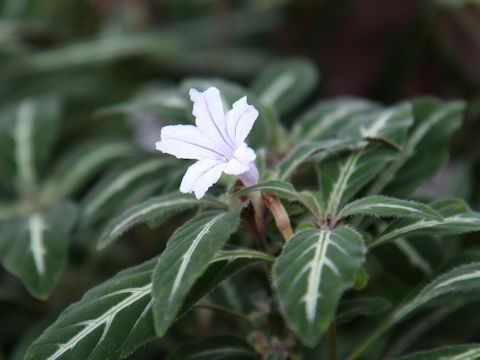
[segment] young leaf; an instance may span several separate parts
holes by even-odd
[[[274,106],[280,113],[285,113],[298,104],[311,92],[316,85],[318,80],[318,74],[313,64],[307,61],[298,59],[284,61],[272,66],[269,66],[266,71],[259,76],[252,86],[253,91],[258,97],[260,101],[268,105]]]
[[[78,189],[109,162],[136,153],[134,148],[130,143],[119,141],[112,141],[98,140],[83,144],[76,148],[63,159],[61,164],[56,172],[50,180],[45,191],[57,198],[61,198],[75,193]]]
[[[155,301],[153,308],[155,326],[158,336],[163,335],[176,317],[188,292],[196,280],[206,269],[218,250],[220,250],[238,225],[241,207],[227,212],[208,212],[197,216],[179,228],[170,239],[165,250],[160,257],[153,275],[153,294]]]
[[[113,170],[109,173],[91,189],[84,199],[82,208],[81,217],[83,224],[89,224],[98,218],[102,213],[106,212],[106,209],[123,195],[128,189],[128,187],[133,185],[145,178],[146,176],[158,173],[162,169],[172,163],[171,159],[167,159],[160,157],[155,158],[151,158],[141,161],[132,162],[126,165]]]
[[[5,267],[23,281],[30,292],[39,299],[46,299],[51,293],[65,263],[68,244],[68,233],[76,220],[76,208],[71,204],[67,203],[60,205],[46,213],[33,213],[27,217],[7,220],[0,224],[0,232],[2,236],[0,240],[0,257]]]
[[[181,345],[178,349],[168,356],[167,360],[254,360],[258,359],[258,355],[250,344],[241,338],[229,335],[216,335],[198,341],[194,341]]]
[[[432,203],[431,207],[444,217],[442,220],[430,219],[410,219],[406,218],[397,220],[393,222],[378,236],[368,245],[369,249],[402,236],[424,233],[434,234],[451,235],[476,231],[480,231],[480,213],[473,212],[464,202],[456,199],[448,199]]]
[[[356,115],[375,110],[378,106],[367,100],[351,98],[339,98],[337,99],[321,101],[299,118],[300,133],[299,140],[303,142],[322,140],[333,136],[352,119],[352,115]]]
[[[466,345],[456,345],[446,346],[439,348],[418,352],[408,355],[393,359],[396,360],[463,360],[471,360],[480,358],[480,344],[470,344]]]
[[[160,217],[164,217],[179,211],[196,206],[224,207],[224,204],[210,197],[205,197],[199,200],[190,194],[184,194],[176,192],[171,194],[152,198],[145,201],[132,207],[110,221],[104,229],[98,243],[98,248],[101,249],[105,247],[115,240],[130,228],[138,224],[156,219]]]
[[[156,258],[142,264],[122,271],[111,279],[88,291],[79,302],[73,304],[61,313],[58,319],[31,345],[24,360],[60,360],[74,358],[96,360],[116,360],[125,358],[138,347],[154,338],[155,334],[153,323],[152,310],[153,299],[151,293],[152,285],[151,278],[158,259]],[[248,258],[241,258],[238,253],[230,257],[225,250],[222,260],[215,260],[207,269],[204,276],[200,277],[187,297],[188,306],[183,307],[180,315],[184,314],[199,300],[222,281],[246,265],[262,260],[266,256],[252,257],[251,253]]]
[[[335,217],[339,209],[393,158],[393,150],[385,145],[381,146],[364,142],[361,146],[346,157],[339,160],[334,158],[321,164],[320,171],[322,178],[322,187],[324,198],[328,199],[326,207],[326,216]],[[366,115],[360,116],[348,124],[339,134],[340,138],[351,139],[362,138],[387,143],[392,147],[401,148],[406,132],[412,121],[411,107],[407,104],[402,104],[385,110]]]
[[[433,219],[438,221],[442,221],[443,217],[436,211],[427,205],[413,201],[402,200],[383,196],[370,196],[355,201],[345,206],[338,215],[339,218],[346,217],[359,214],[363,214],[388,217],[393,216],[402,216],[429,219]]]
[[[353,230],[347,227],[339,227],[334,230],[324,230],[308,229],[298,232],[288,241],[276,262],[273,270],[274,282],[280,302],[281,308],[289,324],[304,344],[311,347],[317,344],[333,317],[338,302],[344,290],[352,286],[359,268],[364,259],[365,250],[361,236]]]
[[[448,141],[454,130],[460,126],[465,106],[463,102],[456,101],[444,102],[434,98],[421,98],[412,102],[414,119],[414,124],[410,130],[402,151],[398,153],[396,158],[385,170],[367,192],[371,195],[376,195],[384,189],[383,193],[399,197],[406,197],[421,185],[433,177],[446,162],[448,155]]]

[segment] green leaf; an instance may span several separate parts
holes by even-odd
[[[170,215],[176,212],[181,211],[196,206],[224,207],[224,204],[210,197],[204,197],[198,201],[192,194],[174,193],[156,197],[149,199],[128,209],[110,221],[104,229],[98,243],[98,248],[100,249],[105,247],[122,235],[125,231],[138,224],[151,221],[158,218],[162,218]]]
[[[184,299],[197,278],[205,271],[208,265],[214,257],[216,252],[221,249],[230,236],[238,226],[241,207],[227,212],[208,212],[197,216],[179,228],[170,239],[165,250],[160,257],[153,275],[153,291],[155,302],[153,307],[155,327],[158,335],[162,336],[175,319]]]
[[[319,76],[314,65],[306,60],[294,59],[284,61],[273,65],[269,65],[266,71],[258,77],[252,86],[253,93],[256,93],[260,101],[268,105],[273,106],[281,113],[287,112],[306,98],[311,92],[317,84]]]
[[[52,196],[59,198],[73,194],[109,162],[128,156],[135,152],[134,148],[131,144],[121,141],[96,140],[83,144],[76,148],[64,157],[61,164],[56,172],[49,181],[45,192]]]
[[[73,304],[63,311],[58,318],[30,347],[24,360],[66,359],[115,360],[125,358],[137,348],[155,337],[152,312],[153,297],[151,293],[152,285],[151,278],[159,258],[155,258],[145,263],[122,271],[111,279],[88,291],[79,302]],[[220,259],[214,259],[203,276],[199,278],[188,295],[180,315],[188,311],[193,305],[222,281],[246,265],[263,260],[264,256],[241,258],[237,252],[230,257],[226,250]]]
[[[326,207],[326,216],[335,218],[339,209],[353,196],[373,177],[393,158],[394,151],[389,147],[363,142],[358,148],[343,158],[332,157],[329,161],[322,161],[320,168],[320,173],[322,177],[322,184],[323,198],[328,199]],[[401,147],[406,132],[412,121],[411,106],[407,104],[401,104],[381,111],[377,111],[371,114],[358,116],[339,132],[339,137],[355,139],[359,137],[375,141],[380,141],[397,148]]]
[[[461,266],[436,277],[425,286],[414,296],[408,299],[397,307],[385,320],[347,359],[354,359],[364,351],[382,334],[392,326],[401,321],[416,311],[428,305],[436,305],[446,302],[450,303],[456,301],[460,303],[464,303],[478,299],[480,279],[480,263],[475,262],[470,264]],[[473,292],[478,296],[471,296]]]
[[[343,226],[332,230],[305,229],[295,234],[286,244],[273,269],[274,282],[279,298],[282,311],[286,318],[289,325],[305,345],[312,347],[318,342],[333,318],[337,304],[344,290],[354,285],[357,272],[364,259],[365,250],[361,236],[352,229]]]
[[[0,257],[6,269],[19,277],[34,296],[41,299],[46,299],[51,293],[66,261],[68,242],[68,233],[72,227],[76,218],[76,208],[70,203],[60,205],[45,213],[33,213],[27,217],[8,220],[0,223]]]
[[[299,195],[296,191],[292,184],[283,181],[275,180],[270,180],[253,185],[245,188],[238,191],[233,194],[234,197],[238,197],[243,196],[255,191],[261,191],[265,192],[272,193],[282,198],[290,200],[299,200]]]
[[[402,150],[371,187],[368,192],[371,196],[381,192],[398,197],[406,197],[424,183],[433,177],[445,163],[448,157],[448,141],[454,131],[460,126],[465,106],[463,102],[456,101],[444,102],[434,98],[420,98],[412,102],[414,119],[414,123],[408,134],[407,140],[404,145]]]
[[[442,221],[443,217],[436,211],[427,205],[417,202],[398,199],[382,196],[370,196],[355,201],[347,205],[343,208],[338,216],[340,218],[360,214],[391,217],[390,216],[412,217],[428,219],[433,219],[438,221]]]
[[[420,234],[431,234],[452,235],[476,231],[480,231],[480,213],[471,211],[465,203],[456,199],[446,199],[431,204],[431,207],[444,217],[442,220],[430,219],[429,220],[423,219],[418,220],[405,218],[394,221],[367,246],[371,248],[400,237],[408,235]]]
[[[229,335],[216,335],[204,339],[187,343],[182,345],[175,351],[167,357],[167,360],[253,360],[258,359],[258,355],[250,344],[241,338]]]
[[[391,303],[384,299],[379,297],[364,297],[351,300],[347,300],[342,302],[337,313],[335,320],[336,325],[347,323],[360,316],[369,316],[376,315],[380,313],[385,312],[391,308]]]
[[[339,98],[337,99],[321,101],[303,115],[298,121],[298,125],[300,130],[299,141],[306,142],[326,139],[333,136],[353,118],[351,116],[375,110],[378,106],[371,102],[366,100],[353,98]]]
[[[160,174],[160,170],[171,164],[172,160],[160,156],[155,158],[149,158],[142,161],[129,162],[125,167],[125,165],[111,171],[89,191],[82,203],[81,220],[84,225],[89,224],[105,213],[109,207],[113,207],[113,211],[119,211],[113,206],[125,193],[129,193],[129,187],[139,185],[138,183],[150,175]]]
[[[178,89],[160,89],[140,95],[130,101],[125,103],[112,105],[98,110],[96,114],[98,116],[110,116],[120,114],[148,114],[159,117],[165,120],[170,120],[175,122],[188,120],[187,113],[187,109],[191,108],[191,104],[183,94]]]
[[[153,302],[151,295],[151,277],[153,269],[156,263],[156,258],[141,265],[121,271],[116,276],[102,284],[88,291],[79,302],[69,306],[59,317],[32,345],[28,351],[25,360],[66,359],[76,358],[81,359],[120,359],[125,357],[140,345],[152,339],[154,335],[151,307]]]
[[[458,360],[471,360],[476,359],[480,357],[480,345],[476,344],[470,344],[466,345],[458,345],[446,346],[430,350],[418,352],[408,355],[397,358],[395,360]]]
[[[349,140],[342,140],[333,139],[321,141],[301,144],[293,149],[280,164],[278,168],[278,175],[281,180],[287,180],[300,165],[309,160],[314,160],[312,156],[322,151],[324,156],[324,157],[346,149],[354,149],[357,144],[358,146],[358,141],[347,139]]]
[[[3,171],[15,179],[18,187],[22,189],[31,188],[37,184],[39,175],[43,174],[45,166],[58,130],[58,122],[60,111],[60,103],[56,97],[49,95],[34,97],[23,100],[14,106],[10,106],[2,110],[0,114],[0,165]]]

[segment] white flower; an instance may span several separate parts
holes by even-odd
[[[216,87],[212,87],[201,93],[195,89],[190,89],[190,97],[194,104],[192,113],[195,117],[195,125],[172,125],[163,127],[161,131],[161,140],[156,143],[156,149],[183,159],[194,159],[199,160],[189,167],[182,180],[179,191],[186,193],[194,192],[199,200],[213,184],[217,182],[223,172],[233,175],[237,175],[246,185],[252,185],[258,182],[258,171],[254,163],[256,156],[255,152],[245,143],[245,139],[249,133],[258,115],[258,111],[251,105],[247,104],[246,95],[234,103],[232,109],[225,114],[219,91]]]

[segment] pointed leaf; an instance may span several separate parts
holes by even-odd
[[[378,106],[367,100],[352,98],[339,98],[337,99],[321,101],[308,111],[299,119],[300,133],[299,140],[306,142],[325,139],[329,138],[333,136],[352,119],[352,115],[356,115],[375,110]]]
[[[455,129],[460,126],[465,106],[463,102],[456,101],[444,102],[434,98],[420,98],[412,102],[413,107],[414,123],[409,132],[408,137],[402,150],[369,190],[369,195],[375,195],[381,192],[394,196],[403,197],[407,196],[424,183],[433,177],[446,162],[448,155],[448,141]]]
[[[363,214],[388,217],[392,216],[413,217],[428,219],[434,219],[440,222],[443,218],[439,213],[427,205],[417,202],[397,199],[384,196],[370,196],[355,201],[345,206],[340,213],[338,217],[346,217],[359,214]]]
[[[291,327],[305,345],[311,347],[317,344],[332,319],[339,300],[344,290],[352,286],[359,268],[364,259],[365,250],[361,236],[353,230],[347,227],[339,227],[334,230],[324,230],[308,229],[298,232],[288,241],[276,262],[273,270],[274,282],[279,298],[282,311]]]
[[[299,196],[292,184],[287,182],[276,180],[270,180],[253,185],[245,188],[238,191],[233,194],[234,197],[239,197],[255,191],[262,191],[274,194],[282,198],[290,200],[298,200]]]
[[[480,358],[480,344],[469,344],[467,345],[456,345],[446,346],[430,350],[418,352],[408,355],[393,359],[395,360],[462,360],[471,360],[475,359]]]
[[[83,201],[81,215],[81,220],[84,225],[91,223],[108,211],[109,207],[114,210],[118,211],[117,205],[113,206],[122,198],[131,191],[130,186],[136,187],[144,178],[160,174],[160,170],[171,164],[173,160],[160,157],[157,157],[129,163],[111,171],[106,175],[90,190]]]
[[[145,201],[132,207],[110,221],[103,231],[98,244],[99,249],[104,248],[119,237],[126,231],[138,224],[151,221],[159,218],[163,218],[179,211],[196,206],[220,207],[224,207],[224,204],[210,197],[205,197],[199,200],[192,195],[175,192],[171,194],[152,198]]]
[[[303,143],[293,149],[285,159],[280,164],[278,168],[278,176],[284,180],[288,179],[299,166],[305,162],[314,160],[313,155],[322,152],[324,157],[346,149],[353,149],[358,145],[358,141],[349,139],[345,140],[334,140],[336,139],[307,143]]]
[[[313,90],[318,80],[318,74],[313,64],[305,60],[296,59],[294,60],[287,60],[273,65],[269,65],[266,71],[259,76],[252,86],[253,92],[257,94],[260,101],[268,105],[274,106],[280,113],[285,113],[298,104]]]
[[[4,108],[0,114],[0,141],[1,145],[0,166],[4,172],[15,178],[20,188],[30,188],[38,182],[38,178],[44,168],[57,133],[60,110],[60,103],[56,97],[48,95],[32,98],[27,98],[15,105]]]
[[[406,132],[412,121],[411,107],[407,104],[402,104],[375,113],[361,116],[350,122],[340,133],[341,137],[354,139],[360,137],[371,140],[380,140],[389,144],[390,146],[371,144],[365,142],[350,154],[340,159],[333,157],[328,161],[322,161],[320,168],[322,179],[322,187],[324,198],[328,199],[326,207],[326,216],[335,218],[340,208],[353,196],[392,159],[395,152],[391,147],[401,147]]]
[[[0,224],[0,257],[5,267],[23,281],[30,292],[37,298],[46,299],[51,293],[66,261],[66,256],[68,244],[68,233],[73,225],[76,218],[76,208],[71,204],[62,204],[46,213],[34,213],[27,217],[8,220]]]
[[[470,210],[463,201],[459,201],[455,199],[448,199],[432,203],[430,206],[444,217],[442,220],[430,219],[423,219],[419,220],[406,218],[397,220],[393,222],[377,237],[367,245],[371,248],[400,237],[408,235],[412,235],[421,233],[451,235],[476,231],[480,231],[480,213],[474,212]]]
[[[96,140],[81,145],[65,156],[61,164],[56,172],[49,181],[47,192],[59,198],[73,194],[109,162],[135,153],[135,149],[130,143],[119,141],[114,141]]]
[[[206,269],[218,250],[220,250],[238,225],[241,207],[227,212],[208,212],[197,216],[179,228],[170,239],[165,250],[160,257],[153,275],[153,295],[155,299],[154,310],[154,318],[156,331],[159,336],[163,335],[176,317],[188,292],[196,280]]]
[[[80,301],[70,306],[60,314],[59,318],[33,343],[29,349],[25,360],[61,360],[74,358],[96,360],[113,360],[122,359],[126,357],[137,348],[155,337],[152,312],[151,278],[158,259],[154,258],[146,263],[124,270],[109,280],[87,292]],[[199,278],[189,294],[180,315],[188,311],[193,305],[222,281],[246,265],[262,260],[262,256],[256,258],[252,257],[242,258],[235,254],[230,258],[226,251],[221,260],[215,260],[207,269],[204,275]]]

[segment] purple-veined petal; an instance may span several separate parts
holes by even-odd
[[[225,155],[231,152],[234,145],[227,132],[224,112],[219,90],[215,87],[211,87],[202,93],[192,88],[189,93],[191,99],[194,103],[192,113],[196,118],[195,122],[199,130],[212,140],[222,151]]]
[[[197,199],[202,198],[211,186],[218,181],[226,165],[225,163],[218,160],[210,159],[203,159],[198,161],[189,167],[182,180],[180,187],[180,191],[184,193],[189,193],[194,192]]]
[[[211,158],[220,160],[225,158],[220,149],[196,127],[192,125],[170,125],[162,128],[161,133],[161,140],[156,143],[156,149],[183,159],[198,159]]]
[[[250,186],[258,183],[259,177],[259,172],[254,162],[249,163],[249,167],[248,171],[238,175],[238,179],[242,180],[245,185],[246,186]]]
[[[238,100],[234,103],[231,110],[225,115],[225,119],[229,136],[235,143],[237,145],[241,144],[246,138],[252,128],[254,123],[258,116],[258,112],[254,106],[249,104],[248,105],[246,95]]]

